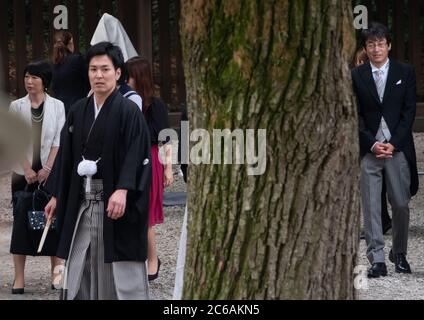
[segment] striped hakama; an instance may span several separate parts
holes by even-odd
[[[133,261],[106,263],[104,261],[103,222],[104,213],[103,186],[102,180],[91,180],[91,192],[85,194],[85,199],[81,204],[66,266],[64,280],[65,300],[149,300],[147,273],[146,263]],[[83,190],[85,190],[86,179],[84,179],[84,186]]]

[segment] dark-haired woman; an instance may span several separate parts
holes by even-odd
[[[128,84],[141,96],[143,103],[142,110],[150,130],[152,149],[151,148],[152,168],[152,180],[150,192],[149,224],[148,237],[148,275],[149,281],[155,280],[158,276],[161,263],[157,255],[155,235],[153,227],[158,224],[162,224],[164,220],[163,209],[163,196],[164,188],[173,184],[172,163],[172,152],[171,145],[164,141],[159,141],[159,133],[164,129],[168,129],[168,115],[166,106],[162,101],[154,96],[153,79],[149,61],[139,57],[134,57],[126,62],[129,78]],[[161,162],[159,159],[159,144],[165,143],[165,159]]]
[[[51,64],[44,61],[29,64],[25,69],[24,74],[25,88],[28,94],[23,98],[13,101],[10,107],[10,112],[20,116],[32,128],[31,145],[25,158],[15,167],[12,177],[12,196],[14,209],[16,205],[16,193],[26,189],[30,192],[34,191],[40,184],[44,184],[48,178],[57,154],[60,142],[60,133],[65,121],[65,110],[62,102],[49,96],[46,91],[50,84],[52,76]],[[12,294],[24,294],[24,272],[26,256],[51,256],[52,279],[54,276],[55,268],[59,263],[59,259],[55,258],[58,240],[58,235],[54,232],[49,232],[42,251],[39,255],[37,251],[41,236],[40,232],[30,231],[27,226],[27,218],[25,213],[14,216],[10,251],[13,255],[15,274],[14,283],[12,289]]]
[[[71,105],[72,106],[76,101],[85,97],[89,91],[88,72],[84,58],[79,54],[74,53],[74,43],[72,34],[66,31],[56,31],[54,36],[53,57],[53,70],[52,89],[55,97],[64,103],[66,115]]]

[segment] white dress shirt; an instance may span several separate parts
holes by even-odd
[[[380,68],[377,67],[370,62],[372,74],[374,79],[375,82],[376,80],[376,71],[378,71],[382,72],[383,84],[384,89],[386,86],[389,68],[389,60],[388,58],[384,65]],[[385,90],[383,90],[382,95],[383,96],[379,97],[381,102],[383,101],[383,98]]]
[[[380,92],[377,91],[378,94],[380,94],[380,102],[383,102],[383,99],[387,82],[388,73],[389,69],[390,61],[391,60],[387,59],[383,66],[379,68],[375,66],[372,62],[370,62],[373,78],[376,83],[377,79],[377,74],[376,76],[377,71],[381,73],[382,81],[383,79],[383,83],[382,87],[384,89]],[[381,143],[383,139],[379,139],[382,135],[383,134],[385,138],[384,140],[390,141],[391,135],[390,131],[384,118],[383,116],[381,119],[379,128],[375,138],[380,141]],[[371,148],[372,152],[374,148],[377,143],[376,141]]]

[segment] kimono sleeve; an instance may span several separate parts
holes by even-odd
[[[134,108],[131,112],[126,113],[123,125],[125,129],[123,137],[124,143],[124,155],[120,170],[119,178],[116,189],[122,189],[130,191],[142,191],[146,187],[145,184],[140,185],[141,178],[142,180],[144,170],[151,171],[150,148],[150,138],[147,125],[142,114],[139,110]],[[148,180],[148,190],[150,187],[150,179],[144,178]]]
[[[59,149],[52,168],[51,172],[47,181],[45,185],[46,190],[54,197],[58,197],[60,188],[63,183],[69,183],[65,176],[69,176],[71,167],[72,159],[72,154],[71,150],[72,146],[73,118],[73,113],[71,109],[67,118],[62,128],[60,135],[60,143]]]

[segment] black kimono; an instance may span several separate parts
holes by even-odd
[[[77,172],[77,168],[82,159],[83,149],[86,160],[96,160],[97,155],[101,157],[98,167],[98,174],[103,181],[105,205],[105,210],[110,196],[118,189],[128,190],[126,208],[124,216],[117,220],[109,219],[105,211],[103,222],[104,228],[103,232],[105,256],[105,263],[121,261],[133,261],[144,262],[147,258],[147,239],[150,183],[151,177],[150,142],[149,130],[141,112],[135,103],[122,97],[119,92],[115,90],[106,100],[91,130],[90,139],[86,139],[94,119],[93,98],[84,98],[71,107],[61,134],[61,144],[48,187],[57,199],[56,215],[61,236],[57,256],[64,259],[68,258],[69,251],[81,201],[82,185],[82,179]]]

